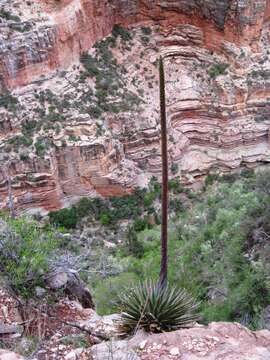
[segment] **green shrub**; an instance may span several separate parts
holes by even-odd
[[[99,71],[96,59],[91,56],[91,55],[87,53],[83,53],[80,58],[80,60],[83,65],[87,71],[88,74],[92,77],[97,76],[99,73]]]
[[[17,135],[10,139],[9,138],[9,143],[17,147],[24,146],[28,147],[32,145],[33,141],[31,137],[22,135]]]
[[[76,135],[72,134],[70,136],[69,134],[68,140],[72,142],[74,142],[78,141],[78,137],[77,139]]]
[[[105,213],[101,215],[100,219],[100,223],[105,226],[108,226],[111,222],[111,218],[109,213]]]
[[[87,110],[88,114],[92,117],[95,118],[99,118],[102,114],[102,110],[97,106],[90,106]]]
[[[141,38],[140,38],[143,45],[145,46],[150,42],[150,38],[147,36],[141,36]]]
[[[266,282],[267,275],[261,275],[261,270],[251,262],[245,255],[245,250],[252,226],[245,225],[254,223],[254,213],[250,216],[250,209],[254,210],[258,217],[260,216],[259,208],[264,205],[259,198],[256,193],[250,191],[239,181],[233,184],[223,183],[209,191],[201,204],[197,204],[192,213],[192,217],[188,219],[187,227],[181,227],[179,234],[183,242],[181,262],[185,269],[184,273],[187,278],[192,278],[192,290],[196,288],[196,292],[201,300],[206,300],[208,295],[206,289],[214,283],[217,288],[226,289],[226,297],[219,302],[223,305],[218,307],[215,311],[224,307],[228,316],[227,320],[239,320],[248,313],[251,319],[257,316],[255,310],[260,302],[262,308],[270,295]],[[208,318],[211,311],[207,309],[203,315],[206,322],[213,320]],[[260,277],[261,288],[258,292],[257,283],[257,276]],[[181,280],[181,284],[189,285]],[[256,292],[256,302],[253,296]]]
[[[29,153],[25,152],[21,152],[20,155],[20,160],[25,161],[29,160]]]
[[[70,207],[72,208],[65,208],[58,211],[54,211],[49,213],[50,222],[55,225],[58,226],[62,226],[66,228],[67,229],[75,228],[77,224],[78,220],[78,215],[75,207]]]
[[[93,204],[92,199],[90,199],[85,197],[81,199],[80,200],[76,205],[77,210],[77,214],[80,219],[81,218],[89,214],[93,211]]]
[[[171,167],[171,171],[173,175],[177,174],[178,170],[179,169],[178,164],[174,163],[172,163]]]
[[[156,198],[156,193],[152,191],[153,192],[149,192],[145,194],[144,199],[144,206],[147,208],[151,206]]]
[[[226,174],[221,175],[219,179],[222,182],[226,182],[231,184],[238,180],[239,178],[239,174],[237,173],[226,173],[228,174],[224,173]]]
[[[142,27],[141,30],[143,34],[148,36],[152,34],[152,32],[151,28],[147,27]]]
[[[119,296],[119,309],[121,312],[121,318],[118,325],[120,333],[124,335],[134,333],[141,328],[148,332],[157,332],[172,331],[191,326],[199,317],[196,312],[198,305],[191,296],[187,294],[184,290],[168,286],[164,288],[159,287],[158,284],[152,281],[146,281],[128,289]]]
[[[169,190],[176,194],[182,193],[184,190],[183,185],[182,187],[181,183],[179,179],[171,179],[170,181],[169,179],[168,186]]]
[[[270,170],[265,170],[267,171],[260,171],[258,174],[257,173],[255,186],[258,191],[263,194],[270,195]]]
[[[8,20],[16,22],[20,22],[21,20],[19,16],[13,15],[10,11],[6,11],[6,10],[2,8],[1,10],[0,8],[0,17],[5,19]]]
[[[146,219],[144,219],[138,218],[134,220],[134,230],[137,232],[143,231],[148,225],[148,223]]]
[[[210,173],[206,176],[205,181],[205,186],[207,186],[211,185],[216,181],[219,179],[219,174],[215,173]]]
[[[254,118],[255,122],[261,123],[260,122],[268,121],[270,117],[270,115],[267,113],[262,113],[260,114],[256,114]]]
[[[141,241],[139,241],[138,236],[136,232],[133,227],[129,227],[126,237],[124,245],[124,255],[127,256],[132,255],[137,258],[141,258],[143,256],[144,252],[144,247]]]
[[[44,139],[40,137],[38,138],[37,139],[35,143],[35,150],[37,155],[41,157],[43,157],[45,155],[46,151],[46,146],[45,139]]]
[[[123,86],[125,82],[123,75],[127,70],[121,65],[117,63],[117,59],[114,58],[111,48],[117,45],[116,39],[119,35],[124,42],[131,38],[131,34],[126,30],[120,26],[116,25],[113,30],[113,35],[95,43],[94,48],[95,46],[96,51],[94,56],[86,53],[82,54],[80,59],[86,71],[86,72],[81,75],[82,79],[87,75],[95,78],[95,98],[91,100],[91,105],[85,106],[85,111],[89,113],[93,117],[97,118],[101,116],[102,112],[109,112],[118,113],[121,111],[128,111],[133,108],[137,107],[142,100],[136,95]],[[90,96],[83,95],[81,98],[81,103],[89,102]],[[113,99],[108,103],[108,97]]]
[[[251,76],[252,78],[256,78],[260,77],[266,80],[268,80],[270,77],[270,71],[267,69],[257,69],[259,70],[254,70],[251,72]]]
[[[19,103],[16,97],[13,96],[8,89],[5,88],[0,95],[0,107],[4,107],[6,110],[14,112],[15,110],[16,112]]]
[[[186,209],[185,208],[182,201],[179,199],[170,199],[169,204],[169,208],[172,212],[173,211],[177,213],[182,212]]]
[[[153,176],[151,179],[150,179],[148,192],[153,193],[155,194],[155,198],[157,199],[159,198],[160,200],[162,191],[161,183],[159,183],[157,178]]]
[[[129,31],[121,26],[116,24],[117,25],[114,25],[112,32],[112,34],[116,39],[119,35],[123,41],[129,41],[133,38],[132,37]]]
[[[250,178],[254,178],[255,176],[255,174],[254,169],[252,169],[244,168],[243,170],[242,168],[240,175],[245,178],[249,179]]]
[[[22,130],[23,134],[27,135],[28,137],[29,135],[31,136],[38,126],[39,125],[37,121],[35,120],[29,120],[24,122],[23,122],[22,126]]]
[[[208,174],[205,179],[205,184],[206,186],[211,185],[213,185],[214,182],[224,182],[231,183],[231,184],[238,180],[240,175],[237,173],[226,173],[222,174],[214,173],[214,172]]]
[[[60,339],[60,343],[66,345],[66,346],[70,345],[75,348],[87,348],[89,345],[89,343],[86,335],[84,334],[75,334],[71,335],[67,335],[63,337]]]
[[[1,271],[8,281],[8,283],[16,294],[27,299],[34,297],[36,286],[46,287],[44,277],[48,269],[49,261],[54,256],[59,243],[56,239],[55,235],[51,228],[41,228],[37,222],[25,218],[15,219],[6,218],[4,218],[10,228],[10,232],[5,232],[0,235],[0,262]]]
[[[137,275],[133,273],[126,272],[115,276],[106,278],[92,279],[89,287],[93,290],[93,294],[95,301],[97,305],[97,312],[100,314],[110,314],[117,311],[118,309],[116,302],[117,297],[122,290],[131,283],[138,281]]]
[[[32,26],[30,23],[15,23],[10,25],[10,28],[14,30],[22,33],[27,32],[31,30]]]
[[[225,72],[229,65],[225,63],[217,63],[219,64],[214,64],[209,68],[208,73],[211,78],[214,79],[220,75],[226,74],[225,73]]]

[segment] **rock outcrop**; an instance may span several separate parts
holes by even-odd
[[[211,323],[207,326],[197,324],[192,328],[158,334],[149,334],[139,330],[134,337],[120,340],[118,337],[117,322],[119,314],[104,316],[97,315],[93,309],[85,309],[78,303],[65,298],[60,299],[57,303],[40,305],[36,308],[33,317],[33,309],[29,308],[28,321],[22,322],[18,315],[17,302],[5,291],[0,288],[0,325],[8,327],[17,327],[19,322],[25,326],[24,334],[20,334],[13,338],[15,351],[22,354],[32,354],[26,358],[34,358],[38,360],[51,359],[67,360],[72,359],[85,360],[89,359],[96,360],[110,359],[119,360],[135,359],[140,360],[197,360],[201,359],[210,360],[270,360],[270,330],[251,331],[238,323],[215,322]],[[24,358],[6,350],[0,350],[0,360],[17,359]],[[0,336],[2,345],[10,346],[10,338],[4,337]],[[31,340],[35,339],[38,334],[40,342],[31,344]]]
[[[18,1],[14,4],[1,0],[0,5],[1,34],[0,69],[2,92],[0,100],[0,208],[7,207],[12,197],[17,211],[48,211],[69,205],[83,196],[118,195],[130,192],[136,186],[145,186],[152,175],[160,176],[161,166],[159,143],[158,76],[156,61],[161,53],[165,58],[170,163],[175,176],[180,176],[183,182],[191,184],[199,180],[213,170],[230,171],[244,167],[252,168],[270,162],[269,125],[270,54],[269,50],[270,0],[172,1],[115,0],[111,1],[79,0],[47,0],[31,2]],[[114,33],[102,42],[95,43],[109,34]],[[78,60],[88,49],[91,55],[85,56]],[[128,30],[123,29],[115,24],[123,24]]]
[[[0,349],[0,359],[3,360],[22,360],[25,359],[21,356],[10,351],[2,349]]]
[[[153,335],[139,334],[128,341],[113,341],[109,344],[103,343],[93,346],[92,350],[93,359],[98,360],[109,358],[112,353],[115,360],[133,359],[152,360],[162,359],[165,360],[197,360],[201,359],[210,360],[244,360],[248,359],[259,360],[268,360],[270,356],[270,332],[266,330],[253,332],[242,326],[236,323],[221,323],[212,323],[205,327],[198,327],[180,330],[173,332]]]

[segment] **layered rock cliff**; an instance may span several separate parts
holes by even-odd
[[[123,194],[138,185],[144,186],[152,175],[159,175],[161,170],[159,143],[158,82],[157,60],[161,53],[165,58],[170,163],[173,176],[180,176],[183,182],[192,184],[215,168],[225,171],[246,167],[253,167],[270,161],[270,149],[268,137],[270,120],[270,79],[269,36],[270,0],[167,1],[155,0],[47,0],[31,2],[0,0],[1,37],[0,56],[1,93],[0,98],[0,207],[6,207],[11,196],[18,210],[29,209],[51,210],[67,205],[82,196]]]

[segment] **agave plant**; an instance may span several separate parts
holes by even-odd
[[[120,335],[135,333],[140,327],[148,332],[160,332],[171,331],[186,327],[190,327],[199,317],[196,312],[198,304],[186,291],[168,285],[161,287],[158,283],[148,280],[127,290],[119,296],[119,302],[121,314],[118,324]]]

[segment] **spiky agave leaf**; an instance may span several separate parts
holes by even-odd
[[[156,332],[171,331],[185,327],[189,327],[200,318],[196,312],[198,304],[185,290],[167,285],[163,288],[153,281],[149,280],[128,289],[123,293],[119,295],[119,304],[121,312],[121,316],[118,324],[119,330],[122,335],[134,332],[140,327],[149,332]]]

